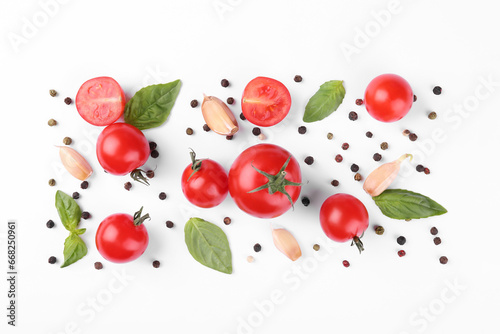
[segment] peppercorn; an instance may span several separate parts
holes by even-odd
[[[347,268],[348,267],[350,267],[350,265],[349,261],[345,260],[344,259],[342,263],[343,265],[343,266]]]
[[[406,242],[406,238],[403,236],[399,236],[397,239],[397,243],[400,245],[404,245]]]
[[[207,132],[211,131],[210,126],[209,128],[208,124],[204,124],[203,126],[203,130],[206,132]]]
[[[252,263],[255,261],[254,257],[252,256],[248,256],[247,258],[247,262]]]
[[[366,137],[370,138],[374,137],[373,136],[372,132],[368,131],[367,133],[366,131]]]
[[[57,125],[57,121],[53,119],[51,119],[48,121],[48,125],[50,126],[54,126]]]
[[[233,139],[233,135],[227,135],[226,138],[226,140],[232,140]]]
[[[437,245],[441,244],[441,238],[439,237],[435,237],[433,240],[435,245]]]
[[[46,224],[46,227],[50,229],[54,227],[55,226],[55,222],[54,224],[53,220],[48,220]]]
[[[357,181],[361,181],[362,179],[362,177],[360,173],[356,173],[354,177],[355,180]]]
[[[377,162],[381,160],[382,159],[382,155],[378,153],[375,153],[373,156],[374,161],[378,161]]]
[[[349,120],[354,121],[356,121],[358,118],[358,114],[356,112],[352,111],[349,114]]]
[[[50,179],[48,182],[49,186],[55,186],[56,182],[54,179]]]
[[[347,150],[349,148],[349,144],[347,143],[343,143],[341,147],[343,150]]]
[[[64,100],[64,103],[68,105],[70,105],[72,103],[72,99],[70,97],[66,97]]]
[[[402,257],[406,255],[406,252],[403,250],[399,250],[401,251],[397,251],[399,252],[397,253],[399,257]]]
[[[339,163],[343,161],[343,157],[339,154],[337,154],[335,158],[335,161]]]
[[[442,88],[439,86],[435,86],[433,89],[433,93],[436,95],[440,95],[442,92]]]
[[[377,226],[375,229],[375,233],[378,235],[383,235],[385,231],[384,227],[380,226]]]
[[[441,256],[439,260],[441,264],[447,264],[448,262],[448,258],[445,256]]]
[[[97,270],[99,270],[103,269],[103,264],[100,262],[95,262],[94,264],[94,268]]]
[[[48,263],[51,264],[55,264],[57,260],[56,261],[56,257],[52,256],[50,256],[48,260]]]
[[[352,164],[350,168],[352,172],[358,172],[359,170],[359,166],[356,164]]]
[[[151,179],[154,178],[155,174],[156,173],[152,170],[148,170],[147,172],[146,170],[146,174],[147,178]]]
[[[262,248],[260,244],[258,243],[256,243],[253,247],[254,251],[256,252],[260,252]]]
[[[330,140],[334,139],[333,138],[333,134],[332,133],[328,133],[327,135],[327,139]]]
[[[413,102],[416,102],[417,100],[417,96],[415,95],[413,95]]]
[[[315,244],[314,243],[313,248],[315,251],[319,251],[320,247],[320,245],[319,244]]]
[[[131,182],[127,182],[124,184],[124,188],[128,191],[132,188],[132,186]]]
[[[240,119],[244,121],[245,119],[246,121],[246,118],[244,114],[242,113],[240,113]]]
[[[83,181],[80,186],[82,190],[83,189],[87,189],[89,185],[88,181]]]
[[[255,136],[257,136],[261,134],[261,129],[258,127],[254,127],[252,130],[252,134]]]
[[[226,79],[222,79],[221,82],[221,86],[226,88],[227,87],[229,86],[229,81]]]
[[[418,172],[423,172],[425,168],[423,165],[420,164],[416,166],[417,173]]]
[[[406,129],[402,132],[404,136],[409,136],[411,132],[409,129]]]
[[[231,224],[232,221],[230,217],[225,217],[223,220],[224,224],[227,225]]]
[[[383,142],[380,144],[380,148],[383,150],[387,150],[388,148],[388,144],[387,142]]]
[[[150,155],[151,155],[152,158],[156,158],[155,159],[159,157],[159,152],[156,150],[152,150]]]
[[[152,151],[156,149],[157,147],[157,146],[156,142],[152,141],[150,142],[149,143],[150,151]]]
[[[166,220],[166,227],[168,228],[172,228],[174,227],[174,223],[172,221],[168,220],[167,222]]]
[[[49,93],[51,97],[55,97],[57,95],[57,91],[53,89],[51,89],[50,88]]]
[[[308,197],[304,196],[305,197],[302,197],[301,201],[304,206],[307,207],[310,203],[310,199]]]
[[[154,260],[152,264],[154,268],[159,268],[160,266],[160,262],[158,260]]]
[[[199,104],[199,102],[195,99],[194,99],[190,102],[190,106],[193,108],[196,108]]]
[[[235,102],[234,98],[232,97],[228,97],[227,99],[227,103],[231,105]]]
[[[339,186],[339,181],[337,180],[332,180],[331,183],[331,185],[335,187]]]
[[[300,126],[298,129],[298,133],[301,134],[305,134],[307,132],[307,128],[304,126]]]
[[[63,139],[63,143],[66,145],[70,145],[72,143],[72,139],[69,137],[64,137]]]
[[[302,82],[303,78],[301,77],[303,76],[297,75],[294,76],[294,81],[298,83],[298,82]]]
[[[424,168],[424,174],[428,175],[429,173],[430,175],[430,169],[428,168]]]
[[[414,133],[410,133],[409,136],[410,141],[416,141],[418,138],[418,136]]]
[[[431,120],[433,120],[437,118],[437,113],[433,111],[434,112],[430,112],[428,115],[428,118]]]
[[[364,101],[361,99],[356,99],[356,105],[360,106],[363,105]]]
[[[188,135],[192,135],[194,132],[192,128],[187,128],[186,131],[187,136]]]
[[[430,231],[431,234],[433,235],[437,235],[438,233],[438,229],[436,227],[432,227]]]
[[[86,220],[90,218],[91,216],[89,212],[85,211],[83,211],[81,217],[82,219]]]
[[[160,200],[165,200],[167,197],[166,193],[164,192],[160,192],[159,197]]]
[[[307,156],[304,161],[307,165],[312,165],[314,162],[314,158],[311,156]]]
[[[78,192],[73,192],[72,197],[74,199],[79,199],[80,195]]]

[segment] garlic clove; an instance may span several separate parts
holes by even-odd
[[[411,154],[404,154],[398,159],[392,162],[384,164],[379,167],[370,173],[364,182],[363,189],[372,197],[380,195],[383,191],[387,189],[397,176],[399,172],[401,163],[409,156],[411,161],[413,157]]]
[[[204,96],[201,108],[204,119],[209,128],[215,132],[222,135],[234,135],[239,129],[237,121],[231,110],[229,108],[225,103],[216,97],[212,96]]]
[[[62,164],[71,175],[80,180],[86,180],[93,172],[92,168],[85,158],[81,155],[75,150],[69,147],[59,146],[59,153]]]
[[[288,230],[281,228],[273,229],[272,233],[274,245],[284,254],[293,261],[295,261],[302,256],[300,247],[298,243],[292,234]]]

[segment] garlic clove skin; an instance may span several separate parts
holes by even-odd
[[[225,103],[216,97],[212,96],[204,96],[201,108],[204,119],[209,128],[215,132],[222,135],[234,135],[239,129],[237,121],[231,110],[229,108]]]
[[[88,179],[93,172],[92,168],[85,158],[81,155],[75,150],[69,147],[59,146],[59,153],[61,161],[66,170],[74,177],[82,181]]]
[[[370,196],[374,197],[379,195],[385,190],[389,187],[396,178],[399,172],[401,163],[407,158],[410,157],[410,160],[414,157],[410,154],[404,154],[398,159],[392,162],[384,164],[379,167],[369,174],[364,183],[363,188]]]
[[[281,228],[273,229],[272,233],[274,245],[286,256],[293,261],[295,261],[300,258],[302,254],[300,247],[298,243],[292,234],[288,230]]]

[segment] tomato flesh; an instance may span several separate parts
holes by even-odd
[[[76,107],[81,117],[89,123],[98,126],[105,126],[113,123],[118,120],[124,111],[126,101],[124,93],[120,85],[113,78],[107,77],[97,77],[87,81],[80,87],[75,100]]]
[[[249,82],[245,88],[242,98],[242,112],[248,121],[256,125],[266,127],[274,125],[283,120],[287,115],[291,106],[291,97],[287,88],[280,82],[274,79],[265,77],[257,77]]]

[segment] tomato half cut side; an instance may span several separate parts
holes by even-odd
[[[80,88],[76,97],[76,107],[81,117],[89,123],[98,126],[104,126],[112,124],[120,118],[124,111],[126,101],[124,93],[120,85],[112,77],[98,77],[86,81]]]
[[[283,120],[287,115],[291,106],[291,96],[285,85],[275,79],[264,77],[257,77],[249,82],[245,88],[242,98],[242,112],[248,121],[256,125],[266,127],[274,125]]]

